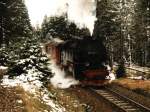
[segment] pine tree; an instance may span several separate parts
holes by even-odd
[[[93,36],[96,38],[101,39],[99,40],[103,42],[104,43],[105,43],[108,53],[109,53],[110,65],[112,65],[114,59],[113,54],[118,60],[117,56],[118,58],[118,52],[116,55],[115,53],[119,51],[118,46],[114,52],[114,50],[115,44],[112,43],[115,43],[116,41],[118,45],[118,43],[117,41],[120,39],[120,26],[119,9],[117,3],[118,5],[118,1],[114,0],[102,0],[97,2],[97,8],[96,12],[97,20],[95,24]]]
[[[66,17],[64,16],[66,15],[61,15],[63,16],[59,16],[49,17],[45,16],[45,17],[42,24],[41,33],[41,38],[44,39],[46,38],[49,39],[49,37],[54,37],[52,38],[58,37],[64,40],[70,39],[71,38],[77,36],[81,37],[88,36],[90,35],[89,30],[86,28],[81,28],[81,29],[77,27],[75,23],[68,21]]]
[[[104,42],[109,53],[110,61],[110,63],[116,62],[121,64],[123,60],[124,61],[123,63],[131,65],[131,64],[135,64],[143,66],[149,66],[150,60],[150,58],[148,58],[150,55],[149,42],[150,44],[149,33],[149,23],[150,25],[149,17],[150,13],[149,8],[150,3],[149,0],[102,0],[97,2],[97,17],[98,19],[95,24],[94,35],[95,38],[100,38],[100,40]]]
[[[4,1],[6,0],[1,0],[0,3],[0,38],[1,42],[0,40],[0,45],[1,47],[3,43],[3,46],[6,42],[5,43],[6,38],[6,34],[8,30],[7,29],[6,24],[7,26],[7,20],[8,22],[7,17],[9,14],[8,15],[7,4],[6,5],[7,1],[8,0]]]
[[[139,0],[141,1],[135,0],[136,1],[136,5],[135,10],[136,10],[135,21],[134,26],[135,24],[135,35],[136,37],[135,42],[136,42],[134,55],[135,59],[135,62],[140,65],[143,66],[149,63],[150,63],[150,59],[148,57],[149,53],[150,53],[148,49],[149,41],[149,36],[150,34],[149,34],[150,16],[149,17],[150,13],[149,9],[150,5],[150,1],[148,0]]]
[[[10,58],[7,50],[3,47],[4,48],[0,48],[0,66],[7,66],[10,60]]]
[[[19,48],[17,48],[17,49],[13,51],[12,55],[11,59],[12,57],[11,63],[10,61],[8,73],[10,77],[21,75],[21,74],[26,73],[31,70],[34,69],[36,73],[37,72],[41,72],[41,74],[46,76],[47,77],[51,75],[51,72],[47,67],[49,63],[48,60],[49,62],[49,60],[46,55],[42,54],[42,52],[39,44],[37,39],[35,38],[31,38],[33,39],[27,39],[23,41],[22,42],[20,46],[19,44]],[[13,45],[15,46],[11,46],[13,47],[18,47],[17,45]]]
[[[0,34],[1,34],[0,38],[1,42],[0,44],[1,46],[2,42],[5,44],[9,45],[11,41],[12,41],[16,40],[15,41],[19,38],[27,36],[31,36],[31,30],[32,32],[30,22],[28,15],[27,9],[25,5],[23,0],[2,0],[0,3],[0,9],[1,7],[0,14],[1,12],[0,17]]]
[[[26,37],[31,36],[31,32],[32,30],[29,18],[27,9],[23,0],[17,0],[17,1],[15,0],[15,2],[11,2],[11,5],[14,5],[10,8],[12,16],[11,17],[11,27],[12,25],[11,30],[12,38],[13,36],[15,40],[17,40],[15,39],[23,36]]]
[[[126,77],[126,72],[125,68],[124,63],[120,63],[116,71],[116,77],[119,78]]]

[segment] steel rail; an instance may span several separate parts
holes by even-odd
[[[107,87],[104,88],[99,90],[93,89],[91,87],[91,90],[101,96],[114,105],[120,109],[122,110],[120,111],[127,112],[150,112],[150,108],[147,107],[127,97],[118,93],[115,91]],[[119,103],[116,103],[117,102]]]
[[[147,107],[129,98],[125,96],[120,94],[113,90],[109,88],[105,87],[106,89],[106,90],[110,91],[115,94],[119,96],[127,101],[131,101],[129,102],[133,103],[140,108],[142,108],[148,112],[150,112],[150,108]]]

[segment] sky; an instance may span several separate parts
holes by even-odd
[[[64,5],[65,7],[65,1],[67,0],[25,0],[26,5],[28,9],[29,16],[31,20],[32,25],[35,26],[37,24],[39,24],[39,26],[42,22],[45,15],[51,16],[55,15],[59,13],[60,15],[62,12],[61,8],[62,9],[65,10]]]
[[[60,15],[65,12],[67,13],[68,17],[69,20],[74,22],[80,27],[85,27],[89,28],[90,32],[92,33],[94,26],[94,21],[96,20],[95,13],[96,8],[96,4],[95,0],[25,0],[26,5],[28,9],[29,15],[31,22],[32,25],[35,26],[38,24],[41,25],[42,22],[45,15],[49,16]]]

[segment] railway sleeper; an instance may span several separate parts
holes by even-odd
[[[130,108],[132,109],[126,109],[127,112],[143,112],[139,110],[134,108]]]
[[[128,109],[133,109],[135,107],[128,105],[122,105],[123,108]]]
[[[110,101],[114,101],[116,99],[114,98],[109,98]]]
[[[125,106],[129,105],[129,103],[123,102],[119,103],[116,103],[116,105],[121,106]]]
[[[117,100],[113,102],[116,103],[122,103],[124,101],[121,101],[117,99],[115,99]]]
[[[114,100],[115,98],[111,96],[107,96],[106,98],[110,100]]]
[[[107,97],[114,97],[112,95],[108,94],[101,94],[102,96]]]
[[[111,94],[107,93],[98,92],[100,93],[100,94],[107,97],[108,96],[113,96]]]
[[[106,97],[107,99],[108,100],[112,102],[113,103],[127,112],[143,112],[141,111],[137,108],[136,108],[129,103],[121,100],[121,101],[117,99],[114,98],[112,99],[111,100],[112,96],[111,98],[109,97],[110,98]]]
[[[141,111],[144,109],[139,108],[138,105],[134,104],[133,102],[129,100],[125,97],[121,97],[123,96],[118,94],[119,93],[114,92],[111,90],[112,91],[100,90],[96,90],[97,93],[104,97],[104,98],[112,103],[121,109],[125,112],[150,112],[148,111]]]
[[[123,105],[125,106],[122,105],[121,107],[127,110],[135,110],[139,111],[139,109],[129,105]]]
[[[116,105],[120,108],[124,110],[126,112],[143,112],[141,111],[137,108],[137,109],[131,105],[131,106],[127,103],[117,103],[119,104],[113,103]]]
[[[123,105],[118,107],[122,108],[125,112],[144,112],[139,110],[139,109],[132,106],[128,106],[130,105],[126,106],[128,105],[124,106]]]

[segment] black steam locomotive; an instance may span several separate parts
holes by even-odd
[[[89,37],[81,39],[82,38],[73,38],[69,40],[65,41],[55,41],[55,39],[49,43],[48,42],[45,46],[46,48],[46,52],[49,54],[51,54],[51,58],[52,58],[55,60],[56,64],[60,66],[60,68],[64,69],[67,73],[67,74],[71,74],[73,77],[81,82],[81,84],[90,85],[102,85],[106,83],[107,82],[106,78],[109,74],[104,65],[104,64],[107,60],[107,55],[106,50],[104,46],[101,41]]]

